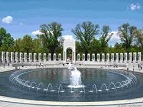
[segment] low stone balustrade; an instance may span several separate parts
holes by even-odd
[[[95,53],[89,54],[88,52],[87,56],[87,60],[85,60],[85,54],[80,54],[78,53],[76,57],[76,61],[74,62],[73,63],[81,65],[95,65],[97,64],[112,65],[124,63],[141,63],[141,52],[130,52],[129,54],[125,53],[106,53],[98,54],[100,53],[94,54]],[[1,52],[1,60],[2,64],[18,64],[22,63],[31,64],[41,64],[39,63],[46,65],[51,65],[64,63],[66,62],[62,60],[63,58],[61,53],[58,54],[54,53],[53,55],[53,59],[50,57],[52,56],[51,53],[45,54],[47,53],[28,53],[30,54],[19,52]]]

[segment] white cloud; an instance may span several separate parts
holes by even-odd
[[[13,17],[11,16],[7,16],[3,18],[2,17],[2,22],[8,24],[12,23],[13,19]]]
[[[38,30],[35,31],[34,31],[30,34],[35,35],[41,35],[43,33]]]
[[[59,40],[62,45],[65,40],[69,42],[71,41],[75,41],[75,40],[72,35],[64,35],[58,39],[58,42]]]
[[[118,42],[119,43],[120,42],[120,38],[117,31],[113,31],[109,34],[113,33],[113,34],[109,42],[110,45],[113,45]]]
[[[130,6],[130,9],[133,10],[139,10],[141,7],[139,3],[135,4],[133,2]]]
[[[114,33],[113,34],[111,38],[111,39],[115,38],[113,39],[120,39],[120,38],[117,31],[113,31],[110,33]]]
[[[65,35],[61,37],[64,39],[68,39],[73,40],[74,39],[72,35]]]
[[[40,30],[35,30],[37,31],[34,31],[30,34],[35,35],[40,35],[44,33],[40,32]],[[50,33],[54,34],[53,33],[53,31],[50,31]],[[48,30],[47,33],[49,33],[49,32]]]

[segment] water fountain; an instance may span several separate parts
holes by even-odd
[[[75,69],[71,71],[70,85],[67,87],[74,88],[81,88],[85,86],[83,84],[82,86],[81,76],[81,72],[79,70],[78,71],[76,67],[73,68]]]
[[[90,68],[85,68],[84,64],[76,67],[76,66],[70,62],[67,66],[67,68],[63,67],[64,68],[59,68],[54,66],[54,68],[46,68],[44,67],[32,69],[18,70],[13,71],[10,76],[9,78],[10,84],[13,90],[8,96],[14,95],[12,97],[24,98],[29,99],[40,100],[61,101],[75,101],[73,102],[80,101],[98,101],[117,100],[128,99],[137,97],[142,96],[143,96],[142,90],[143,84],[142,86],[143,81],[140,76],[141,74],[136,73],[131,71],[127,72],[123,70],[117,69],[112,69],[94,68],[96,67]],[[16,93],[14,94],[16,95],[12,94],[11,93]],[[17,93],[17,91],[19,92],[21,93]],[[6,92],[9,93],[9,91]],[[81,67],[84,66],[83,68]]]
[[[83,101],[91,101],[95,100],[97,101],[103,99],[105,100],[112,99],[107,96],[112,96],[113,98],[117,99],[119,98],[116,98],[118,91],[121,95],[118,95],[120,100],[121,99],[122,99],[122,94],[123,94],[129,90],[134,89],[137,84],[137,79],[135,75],[133,73],[129,72],[125,72],[121,70],[115,70],[91,68],[85,69],[76,67],[70,63],[69,64],[66,69],[64,68],[48,68],[43,70],[43,68],[36,69],[20,70],[13,73],[11,75],[9,78],[10,81],[15,84],[18,88],[30,91],[33,93],[33,92],[37,93],[33,96],[36,96],[37,94],[41,96],[46,96],[44,97],[40,97],[40,100],[50,100],[51,99],[55,101]],[[37,78],[36,74],[37,75],[39,76]],[[100,78],[97,76],[100,75]],[[46,74],[47,76],[44,75]],[[58,95],[58,100],[57,98]],[[76,100],[75,98],[76,95]],[[83,98],[84,95],[84,100]],[[50,99],[49,98],[50,95]]]

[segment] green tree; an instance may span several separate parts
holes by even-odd
[[[44,24],[40,26],[40,30],[43,34],[39,36],[41,41],[42,41],[43,47],[47,49],[51,53],[51,57],[53,60],[53,54],[54,54],[56,49],[60,44],[58,40],[59,37],[62,36],[62,32],[63,30],[62,25],[56,22],[53,22],[49,24]]]
[[[100,44],[100,48],[102,53],[106,53],[107,52],[108,44],[108,43],[111,38],[113,34],[114,33],[110,33],[111,31],[109,26],[104,25],[102,28],[101,35],[100,40],[99,38]]]
[[[25,35],[22,40],[22,44],[21,42],[22,46],[22,50],[23,49],[22,51],[24,52],[28,52],[26,53],[32,52],[33,46],[32,37],[29,35]]]
[[[0,48],[2,46],[3,42],[3,40],[7,34],[5,29],[1,27],[0,30]]]
[[[78,41],[76,41],[76,53],[83,53],[84,52],[82,48],[81,47],[81,43]]]
[[[95,37],[95,35],[97,35],[99,31],[98,29],[99,27],[96,23],[96,25],[89,21],[85,22],[81,23],[83,24],[77,24],[75,28],[71,30],[73,31],[72,32],[76,35],[77,40],[80,42],[80,47],[83,51],[85,54],[85,60],[87,60],[87,55],[90,51],[91,47],[91,44]]]
[[[100,43],[100,41],[96,39],[92,39],[94,40],[91,42],[91,48],[90,46],[91,50],[90,48],[90,53],[95,53],[96,54],[101,52]]]
[[[138,45],[138,50],[136,50],[142,52],[142,56],[143,54],[143,30],[138,29],[137,31],[136,29],[135,36],[136,39],[135,40],[137,47]],[[137,49],[137,48],[136,47],[136,49]]]
[[[40,39],[34,38],[36,39],[33,39],[32,43],[33,41],[33,47],[32,51],[35,52],[40,53],[38,52],[43,52],[44,50],[41,43],[40,44]]]
[[[1,27],[0,30],[0,44],[1,50],[6,51],[8,51],[14,44],[14,39],[12,38],[10,33],[7,33],[5,29]]]
[[[22,45],[22,40],[23,39],[19,38],[15,40],[14,47],[14,51],[19,52],[20,52],[25,49],[21,49],[23,48]]]
[[[114,46],[114,53],[124,53],[125,51],[124,47],[123,49],[123,44],[121,43],[116,43]]]
[[[135,33],[135,32],[137,28],[135,26],[131,26],[127,23],[124,24],[118,28],[118,35],[119,35],[121,40],[123,44],[123,46],[125,49],[128,54],[130,50],[133,42],[134,41]]]

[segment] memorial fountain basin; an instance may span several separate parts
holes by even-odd
[[[128,72],[120,70],[103,69],[91,68],[77,68],[77,69],[81,74],[81,83],[76,86],[71,87],[71,75],[73,71],[71,69],[61,68],[41,68],[37,69],[34,69],[18,70],[11,74],[9,78],[11,84],[14,84],[14,86],[19,92],[19,90],[23,93],[24,90],[24,96],[19,95],[15,95],[21,98],[26,97],[26,99],[42,100],[57,101],[98,101],[115,100],[128,99],[141,96],[142,94],[138,93],[138,94],[134,96],[131,93],[139,92],[142,88],[139,83],[140,83],[140,81],[133,72]],[[33,98],[27,96],[33,96]]]

